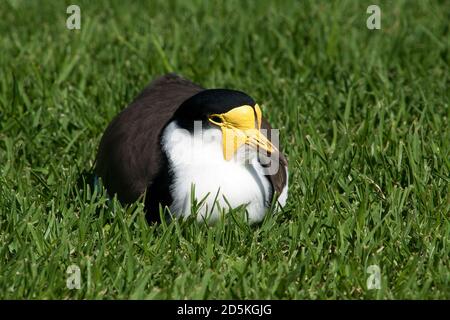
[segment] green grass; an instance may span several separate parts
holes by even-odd
[[[0,3],[0,298],[90,299],[145,298],[401,299],[450,299],[450,222],[449,36],[450,6],[449,1],[375,1],[382,10],[381,30],[366,29],[367,7],[372,1],[144,1],[128,4],[124,1],[57,1],[5,0]],[[290,164],[290,196],[285,212],[268,216],[261,225],[248,227],[237,212],[212,228],[189,221],[150,226],[145,223],[142,202],[128,208],[107,209],[105,195],[92,192],[88,186],[76,187],[81,174],[92,167],[100,137],[110,120],[134,98],[152,78],[173,70],[207,87],[227,87],[246,91],[258,101],[273,125],[281,130],[281,141]],[[65,28],[66,7],[74,2],[81,6],[81,30],[71,32]],[[67,267],[73,264],[80,266],[82,279],[81,290],[66,289]],[[369,265],[381,267],[381,290],[366,289]]]

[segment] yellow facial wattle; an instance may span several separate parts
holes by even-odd
[[[274,152],[276,148],[261,132],[262,113],[260,107],[256,104],[254,108],[248,105],[237,107],[223,114],[214,114],[209,117],[209,121],[217,126],[221,127],[223,139],[223,152],[225,160],[230,160],[237,151],[242,145],[246,144],[255,148],[261,148],[270,153]]]

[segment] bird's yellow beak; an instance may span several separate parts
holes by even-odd
[[[244,105],[239,107],[234,108],[226,113],[222,114],[214,114],[209,116],[208,120],[221,128],[223,137],[223,152],[225,160],[230,160],[240,147],[244,144],[246,144],[256,148],[261,148],[271,153],[277,150],[275,146],[260,132],[261,126],[262,113],[260,107],[256,104],[254,108],[248,105]]]

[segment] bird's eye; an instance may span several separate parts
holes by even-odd
[[[218,123],[222,123],[222,118],[216,115],[211,115],[209,119],[213,122]]]

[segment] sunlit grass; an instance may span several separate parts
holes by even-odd
[[[449,57],[448,3],[444,1],[381,1],[382,30],[370,31],[366,27],[368,1],[138,1],[70,1],[0,1],[0,298],[163,298],[359,299],[450,298],[449,273],[450,196]],[[209,88],[222,87],[243,90],[256,99],[275,128],[279,128],[284,152],[288,155],[290,170],[290,194],[285,212],[268,216],[260,226],[247,226],[239,209],[213,227],[190,220],[147,226],[141,202],[124,209],[114,199],[108,208],[106,194],[79,182],[81,175],[92,167],[101,134],[115,114],[125,107],[153,78],[172,70]],[[72,31],[65,29],[66,7],[73,2],[81,7],[82,30]],[[74,263],[81,268],[81,290],[68,290],[66,268]],[[368,266],[381,267],[381,290],[367,290]]]

